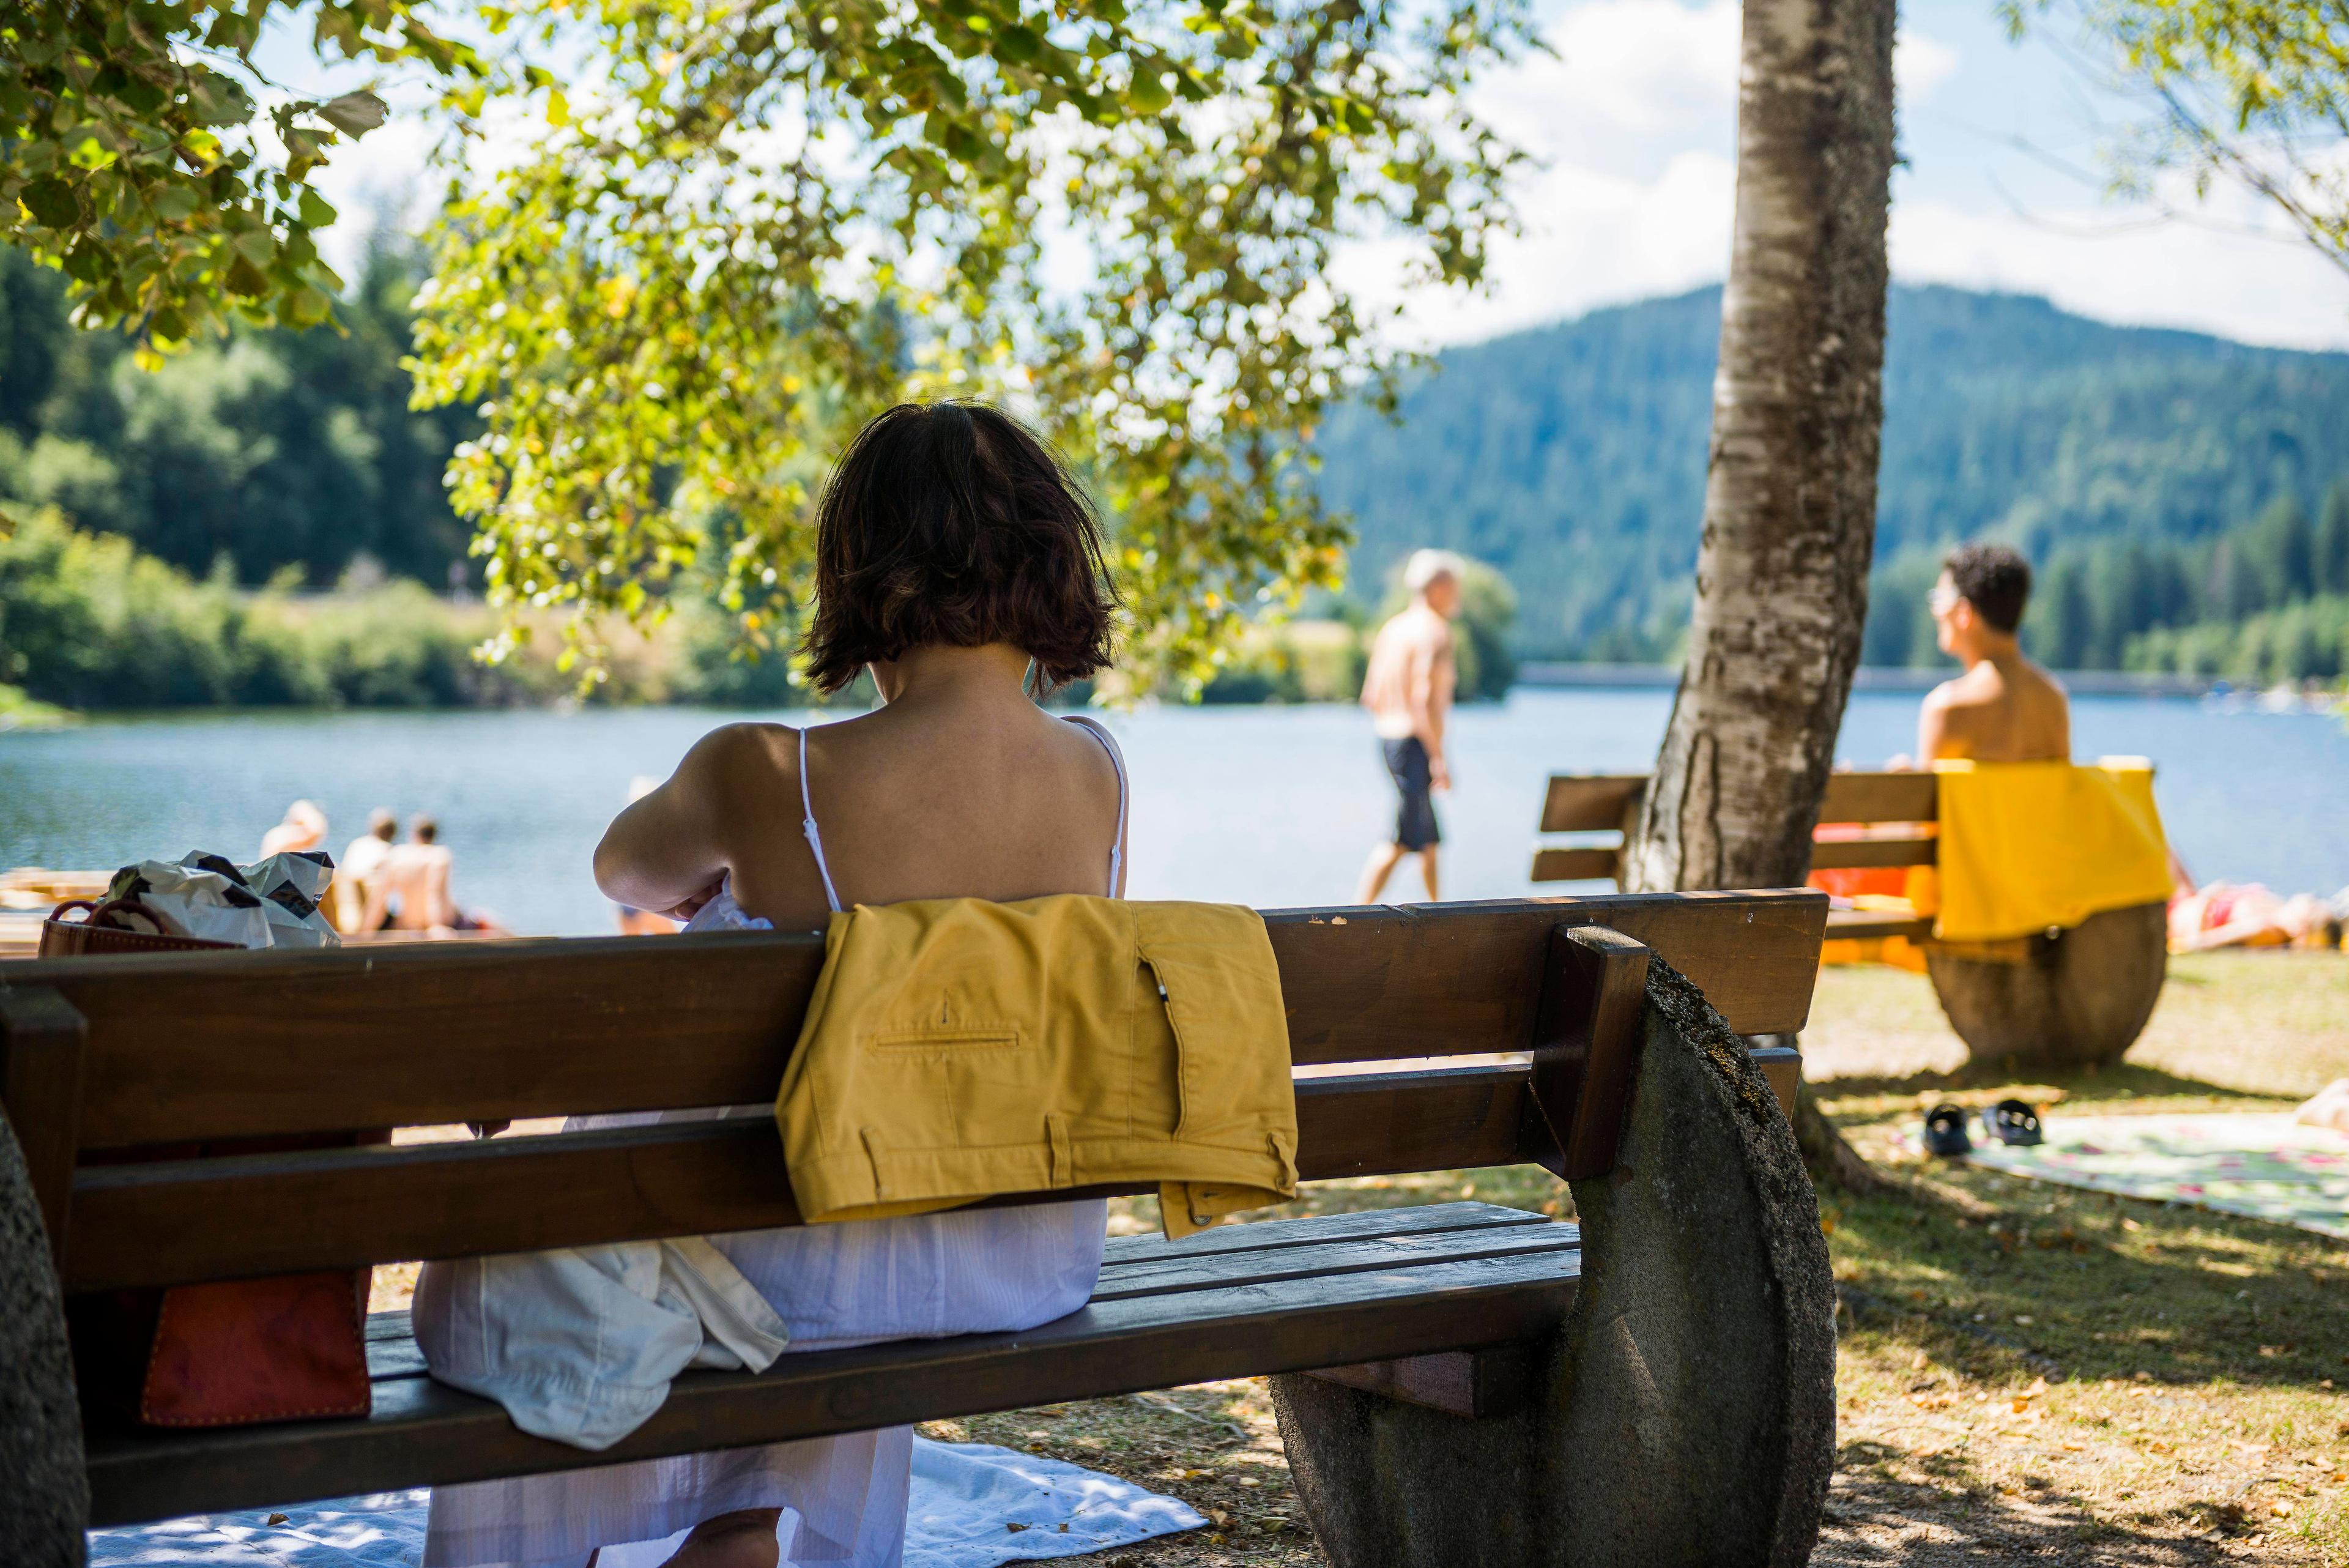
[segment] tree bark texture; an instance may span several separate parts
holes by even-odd
[[[0,1563],[11,1568],[78,1568],[86,1561],[88,1496],[79,1412],[61,1299],[40,1209],[11,1124],[0,1112]]]
[[[1670,890],[1799,885],[1807,875],[1815,823],[1859,649],[1873,542],[1880,432],[1889,179],[1894,153],[1894,0],[1744,0],[1735,231],[1726,289],[1690,650],[1669,729],[1625,869],[1628,890]]]

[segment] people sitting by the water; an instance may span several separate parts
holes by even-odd
[[[2349,913],[2349,888],[2331,900],[2306,893],[2282,897],[2262,884],[2240,884],[2220,880],[2195,887],[2189,880],[2168,909],[2170,950],[2185,953],[2230,947],[2339,947]]]
[[[2332,1081],[2295,1111],[2294,1121],[2303,1125],[2324,1127],[2349,1137],[2349,1076]]]
[[[817,508],[813,614],[803,648],[812,685],[836,693],[868,670],[882,704],[862,717],[802,729],[751,722],[719,727],[693,746],[672,777],[618,815],[594,856],[598,886],[616,902],[689,919],[689,929],[818,929],[850,906],[964,897],[1005,901],[1060,894],[1123,896],[1126,787],[1123,762],[1103,725],[1045,712],[1036,699],[1108,667],[1115,604],[1093,512],[1059,461],[1020,424],[983,404],[945,403],[895,408],[866,426],[843,456]],[[793,1512],[792,1562],[896,1563],[903,1550],[912,1430],[902,1427],[841,1437],[433,1490],[427,1561],[445,1568],[487,1563],[581,1562],[593,1551],[690,1532],[674,1568],[775,1568],[782,1511]],[[1089,1300],[1102,1256],[1107,1209],[1092,1198],[1061,1204],[978,1209],[709,1237],[788,1325],[790,1352],[888,1339],[1023,1330],[1077,1310]],[[419,1341],[440,1331],[432,1314],[462,1311],[436,1282],[448,1265],[428,1264],[416,1298]]]
[[[2019,554],[2002,545],[1971,543],[1950,552],[1929,600],[1940,649],[1965,665],[1963,673],[1934,688],[1922,703],[1914,766],[1930,767],[1935,761],[1961,759],[1985,763],[2069,761],[2071,752],[2068,698],[2060,683],[2024,655],[2017,639],[2031,589],[2030,566]]]
[[[387,856],[390,853],[397,836],[397,819],[390,810],[378,806],[370,815],[367,831],[350,842],[336,866],[335,879],[331,886],[334,919],[338,929],[347,936],[365,929],[364,919],[369,889]]]
[[[317,849],[325,843],[328,831],[328,820],[321,808],[308,799],[297,799],[288,808],[280,823],[266,833],[262,840],[258,858],[264,859],[279,853],[295,853]]]
[[[1441,836],[1432,794],[1449,791],[1451,780],[1444,737],[1457,680],[1450,620],[1459,611],[1464,562],[1452,552],[1423,548],[1409,558],[1402,576],[1411,604],[1379,629],[1370,653],[1361,701],[1371,715],[1385,764],[1400,796],[1393,836],[1373,848],[1360,882],[1357,903],[1375,903],[1397,867],[1407,855],[1418,855],[1428,899],[1439,899],[1438,848]]]
[[[369,887],[359,927],[364,931],[392,930],[420,932],[439,938],[461,933],[479,935],[506,935],[494,919],[479,911],[463,909],[455,901],[451,892],[452,856],[449,847],[439,843],[439,825],[428,815],[412,818],[409,841],[394,846],[383,856]]]

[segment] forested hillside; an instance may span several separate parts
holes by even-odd
[[[336,316],[336,326],[303,332],[240,329],[226,344],[202,344],[151,375],[136,369],[119,333],[78,331],[66,318],[66,278],[0,246],[0,501],[57,505],[82,527],[125,535],[150,555],[202,576],[224,563],[236,582],[256,587],[292,567],[299,587],[329,587],[363,554],[386,571],[444,587],[449,567],[466,559],[466,531],[447,507],[440,478],[451,446],[474,426],[470,413],[410,411],[409,377],[398,362],[409,348],[409,304],[418,275],[410,256],[399,247],[377,249]]]
[[[1871,664],[1930,663],[1934,657],[1923,600],[1947,542],[1986,535],[2018,543],[2042,569],[2030,645],[2059,667],[2176,669],[2260,680],[2349,671],[2349,357],[2255,349],[2190,333],[2107,327],[2026,297],[1896,287],[1891,299],[1878,554],[1865,650]],[[440,473],[470,414],[410,411],[404,369],[414,259],[392,247],[377,253],[337,313],[342,331],[241,331],[144,374],[112,334],[78,332],[66,321],[63,278],[0,248],[0,502],[52,506],[84,532],[114,535],[212,586],[183,618],[225,627],[232,589],[362,587],[384,572],[440,588],[466,561],[464,529],[446,505]],[[1444,544],[1497,566],[1516,592],[1516,651],[1527,656],[1651,660],[1671,653],[1685,623],[1701,509],[1720,296],[1708,288],[1452,351],[1408,385],[1400,428],[1353,409],[1321,432],[1325,493],[1360,523],[1350,610],[1358,618],[1382,597],[1388,568],[1410,547]],[[82,595],[108,615],[194,598],[130,557],[26,541],[1,564],[0,681],[26,681],[35,625],[59,649],[81,634],[33,613]],[[474,679],[463,670],[390,682],[343,669],[363,648],[263,657],[261,633],[171,660],[181,686],[255,701],[265,691],[441,691]],[[781,676],[729,663],[713,622],[691,639],[690,674],[641,681],[639,690],[695,693]],[[66,701],[169,701],[148,685],[88,671],[47,683]],[[467,636],[424,617],[409,640],[419,670],[460,657]],[[370,640],[389,641],[411,597],[373,616]],[[73,593],[39,575],[67,557],[82,563]]]
[[[2208,576],[2206,545],[2287,496],[2312,509],[2349,465],[2349,357],[2254,348],[2190,333],[2102,326],[2029,297],[1899,286],[1890,300],[1873,662],[1916,659],[1915,606],[1938,546],[1969,536],[2003,537],[2043,563],[2106,542],[2137,541],[2184,575]],[[1322,436],[1325,494],[1358,517],[1357,592],[1374,596],[1382,571],[1416,545],[1444,544],[1499,565],[1519,593],[1521,649],[1530,656],[1647,659],[1668,653],[1685,621],[1702,504],[1720,292],[1709,287],[1448,352],[1405,393],[1400,430],[1364,410],[1333,421]],[[2168,620],[2143,619],[2078,635],[2080,657],[2119,663],[2131,634]],[[2247,588],[2220,587],[2219,614],[2233,619],[2251,604]],[[2197,577],[2192,598],[2169,612],[2200,620],[2208,585]]]

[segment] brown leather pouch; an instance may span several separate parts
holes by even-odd
[[[364,1345],[366,1306],[372,1270],[362,1268],[202,1284],[109,1292],[68,1300],[67,1315],[86,1421],[101,1428],[129,1421],[157,1427],[226,1426],[369,1414],[372,1406]],[[98,1157],[88,1163],[131,1163],[386,1143],[388,1131],[182,1144]]]
[[[364,1318],[368,1271],[336,1271],[171,1288],[163,1292],[138,1409],[141,1423],[165,1427],[215,1426],[367,1415],[372,1407],[364,1348]]]

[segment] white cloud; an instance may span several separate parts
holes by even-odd
[[[1902,29],[1896,38],[1894,63],[1896,91],[1903,109],[1923,101],[1958,72],[1962,59],[1958,50],[1914,29]]]
[[[1473,340],[1541,324],[1599,305],[1677,292],[1719,277],[1728,249],[1734,182],[1733,164],[1720,153],[1691,151],[1671,156],[1654,178],[1639,181],[1560,161],[1522,184],[1517,205],[1524,233],[1495,246],[1485,292],[1402,288],[1396,280],[1402,248],[1398,244],[1359,247],[1340,258],[1340,281],[1386,308],[1403,306],[1392,327],[1396,342],[1422,346]]]
[[[1543,161],[1515,187],[1522,234],[1495,246],[1484,295],[1402,287],[1399,245],[1362,245],[1345,256],[1340,279],[1391,313],[1394,340],[1418,347],[1468,341],[1558,319],[1605,304],[1678,291],[1723,275],[1734,201],[1733,139],[1739,11],[1726,0],[1690,7],[1666,0],[1593,0],[1559,15],[1546,34],[1557,57],[1528,60],[1480,88],[1475,106]],[[2026,154],[1985,139],[1972,168],[1897,175],[1889,244],[1896,278],[2044,294],[2067,309],[2116,322],[2169,325],[2290,347],[2349,347],[2349,277],[2286,232],[2249,193],[2225,189],[2198,205],[2189,191],[2165,192],[2168,209],[2116,207],[2087,188],[2059,207],[2020,213],[1978,175]],[[1981,95],[1985,76],[2013,68],[2004,57],[1971,64],[1961,50],[1912,26],[1898,40],[1895,69],[1904,114],[1934,96]]]
[[[1513,192],[1523,233],[1496,245],[1485,294],[1404,289],[1399,282],[1400,245],[1365,246],[1347,257],[1343,279],[1392,311],[1396,340],[1418,346],[1470,340],[1550,321],[1596,306],[1680,291],[1721,277],[1726,265],[1734,200],[1734,130],[1741,18],[1733,0],[1688,6],[1668,0],[1595,0],[1560,15],[1544,35],[1556,56],[1529,58],[1478,88],[1475,108],[1540,161]],[[1895,68],[1904,102],[1920,100],[1948,80],[1961,65],[1958,51],[1912,29],[1899,40]]]
[[[1489,111],[1506,123],[1530,107],[1541,115],[1534,137],[1556,143],[1560,127],[1578,119],[1593,120],[1619,130],[1685,135],[1697,120],[1734,111],[1740,30],[1739,7],[1731,0],[1690,8],[1669,0],[1599,0],[1568,11],[1548,29],[1545,38],[1557,57],[1533,60],[1498,82]]]
[[[2255,196],[2228,187],[2179,214],[2085,202],[2065,208],[1982,212],[1929,200],[1901,201],[1894,209],[1889,244],[1895,275],[1906,281],[1938,282],[2044,295],[2064,309],[2113,322],[2186,327],[2258,343],[2296,348],[2349,348],[2349,275],[2267,215]]]

